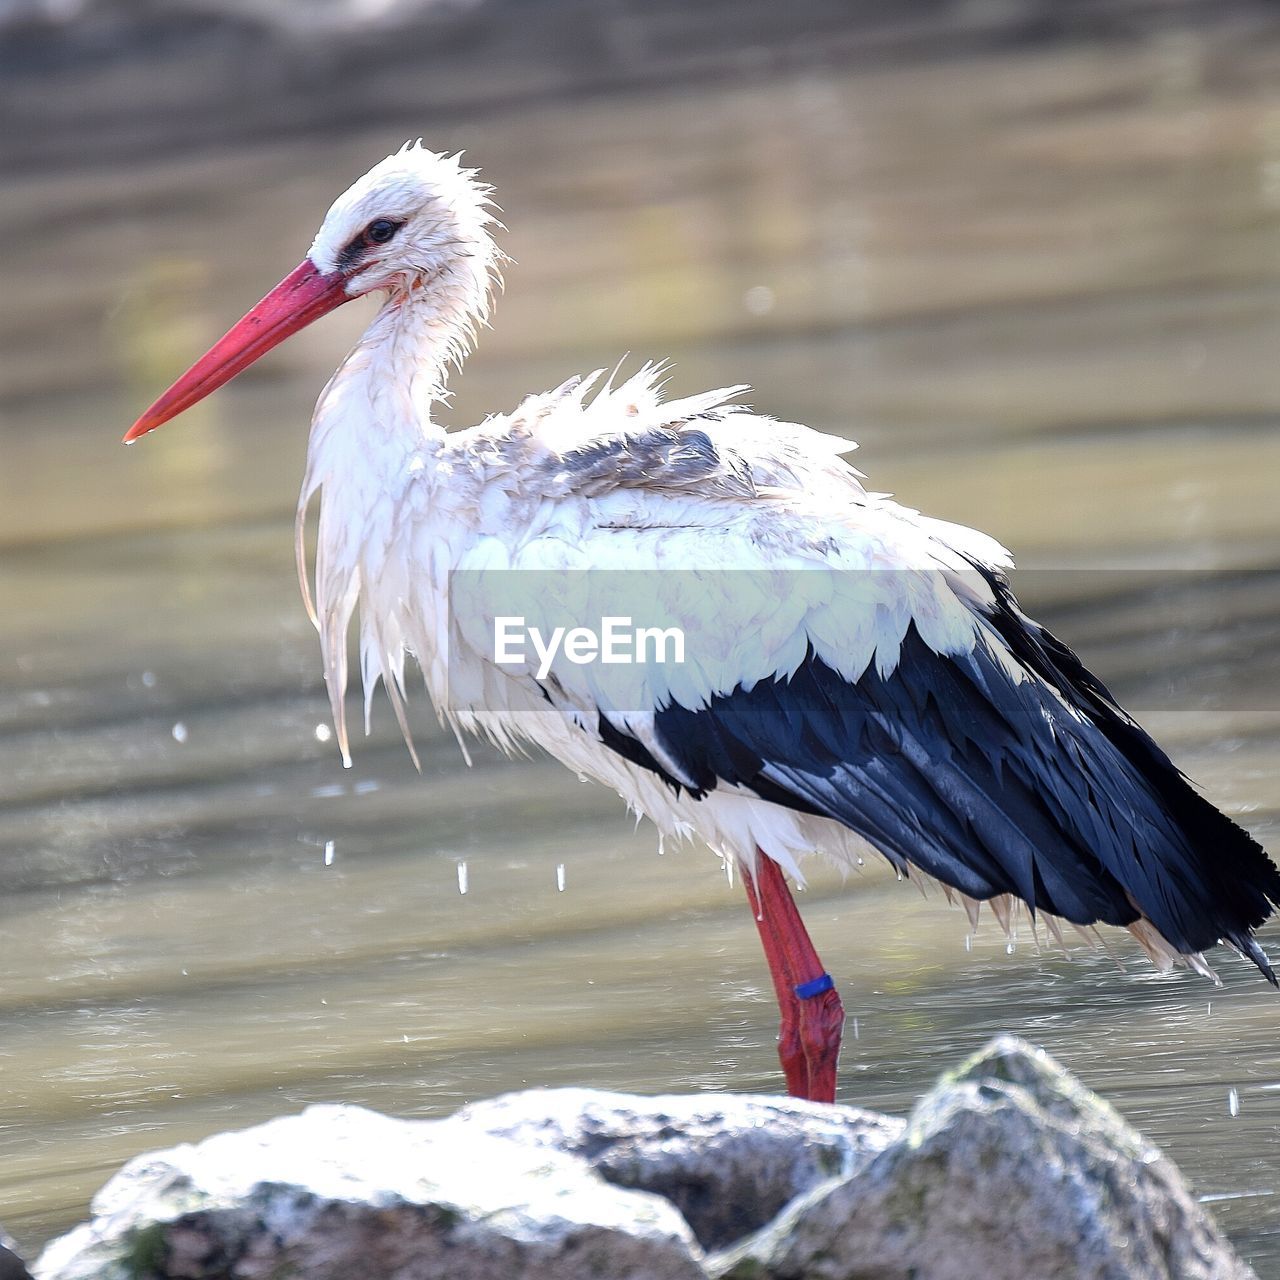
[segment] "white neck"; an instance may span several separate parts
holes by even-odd
[[[319,399],[312,425],[311,454],[324,449],[326,435],[335,431],[363,436],[367,445],[375,447],[378,441],[393,438],[410,447],[443,435],[443,429],[432,421],[433,406],[445,396],[449,364],[458,364],[468,349],[473,324],[466,308],[450,304],[461,301],[442,291],[421,289],[392,297],[383,305],[354,349],[350,352]]]
[[[362,611],[361,638],[367,699],[380,674],[400,715],[405,641],[398,615],[403,606],[400,525],[409,486],[431,485],[445,430],[432,420],[432,407],[445,393],[446,371],[466,353],[478,308],[468,306],[465,291],[438,277],[433,286],[389,299],[322,393],[315,411],[297,517],[298,568],[307,605],[320,634],[326,680],[341,750],[349,762],[343,701],[348,677],[347,630],[356,605],[372,590],[389,597]],[[315,561],[315,597],[308,588],[304,538],[306,510],[318,490],[321,494]]]

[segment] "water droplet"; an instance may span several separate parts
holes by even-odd
[[[752,315],[761,316],[767,315],[773,308],[775,304],[775,295],[773,290],[766,285],[760,284],[747,289],[743,296],[743,304],[746,310]]]
[[[1237,1088],[1233,1086],[1229,1089],[1228,1096],[1228,1109],[1230,1116],[1235,1117],[1239,1115],[1239,1096]]]
[[[459,893],[464,896],[468,890],[468,870],[466,861],[459,861],[457,864],[457,881]]]
[[[156,678],[155,673],[149,670],[146,670],[141,673],[140,679],[144,687],[151,688],[155,686],[156,682]]]
[[[334,863],[335,849],[335,841],[331,839],[326,841],[324,852],[324,865],[330,866]]]
[[[556,884],[558,892],[564,892],[565,888],[565,868],[564,864],[557,864],[556,869]]]
[[[187,742],[188,738],[188,729],[184,722],[179,721],[172,726],[171,733],[174,740],[179,744],[183,744]]]
[[[1211,1016],[1212,1012],[1212,1002],[1208,1001],[1206,1004],[1206,1016]]]
[[[964,945],[966,952],[971,952],[973,943],[973,934],[966,934],[964,940]]]
[[[852,1024],[853,1038],[857,1041],[860,1037],[859,1018],[853,1017]]]
[[[332,737],[332,731],[329,725],[323,722],[315,724],[314,735],[317,741],[321,743],[326,743],[330,741]]]
[[[1005,950],[1007,955],[1012,955],[1016,952],[1017,944],[1015,940],[1011,939],[1006,944]]]

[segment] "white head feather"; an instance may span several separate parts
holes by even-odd
[[[443,327],[451,329],[448,355],[456,360],[468,350],[476,326],[487,320],[491,290],[500,283],[499,268],[504,258],[492,239],[491,229],[500,225],[493,215],[491,188],[477,180],[477,170],[461,166],[460,156],[431,152],[420,141],[407,144],[372,168],[332,203],[307,255],[322,274],[343,270],[348,273],[346,292],[352,297],[385,290],[392,305],[409,295]],[[383,219],[396,226],[387,243],[361,242],[370,228]]]

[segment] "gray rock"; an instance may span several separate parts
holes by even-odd
[[[853,1107],[821,1105],[787,1098],[740,1095],[678,1095],[647,1097],[576,1088],[514,1093],[473,1104],[448,1121],[526,1144],[552,1148],[584,1158],[605,1180],[617,1186],[649,1191],[667,1198],[678,1208],[705,1249],[722,1248],[763,1226],[796,1196],[832,1178],[850,1178],[902,1133],[904,1121]]]
[[[308,1280],[483,1280],[518,1276],[526,1280],[701,1280],[700,1249],[677,1210],[656,1195],[609,1186],[578,1159],[439,1122],[395,1121],[357,1107],[322,1106],[254,1128],[140,1158],[127,1165],[94,1199],[94,1220],[49,1245],[36,1265],[39,1280],[261,1280],[304,1277]]]
[[[708,1270],[726,1280],[998,1280],[1067,1276],[1081,1280],[1254,1280],[1185,1185],[1173,1164],[1045,1053],[1011,1037],[1001,1037],[943,1081],[917,1104],[900,1141],[885,1150],[852,1179],[810,1192],[751,1240],[708,1260]]]

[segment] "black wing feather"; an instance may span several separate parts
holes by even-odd
[[[873,665],[853,684],[810,652],[794,674],[716,696],[701,710],[673,704],[656,713],[654,729],[659,744],[687,781],[674,779],[637,740],[601,717],[602,740],[632,761],[660,772],[670,785],[703,795],[722,783],[738,785],[786,807],[836,820],[866,838],[900,869],[915,866],[977,900],[1008,894],[1075,923],[1128,925],[1145,916],[1178,951],[1194,954],[1224,939],[1251,958],[1272,982],[1276,977],[1250,934],[1280,901],[1280,873],[1251,836],[1206,801],[1068,648],[1021,612],[1002,577],[975,565],[988,579],[996,601],[970,654],[939,655],[910,626],[893,672],[882,676]],[[1022,669],[1013,675],[1000,649]]]

